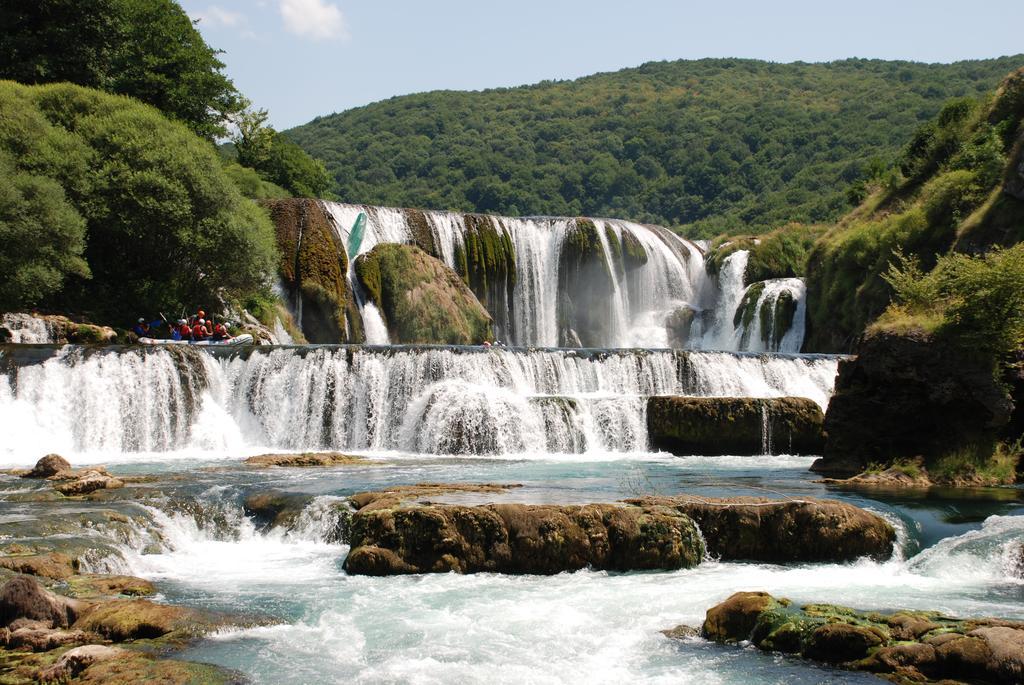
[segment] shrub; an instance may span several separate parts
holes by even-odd
[[[241,195],[224,173],[214,148],[182,125],[169,121],[153,108],[131,100],[68,84],[29,86],[0,81],[0,152],[7,152],[18,172],[30,175],[45,187],[54,207],[62,190],[68,204],[86,223],[85,257],[92,275],[90,280],[74,276],[46,301],[57,307],[91,311],[105,316],[125,316],[125,312],[172,310],[197,302],[211,302],[222,293],[231,296],[266,287],[278,259],[273,229],[265,212]],[[69,273],[84,277],[86,271],[71,260]],[[3,287],[10,287],[10,273],[2,273]],[[68,219],[60,225],[70,226],[74,220]],[[73,249],[74,240],[64,242]]]

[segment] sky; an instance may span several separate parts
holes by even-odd
[[[639,65],[649,61],[722,57],[756,58],[779,62],[824,61],[854,57],[941,62],[996,57],[1024,52],[1024,0],[842,0],[635,0],[626,3],[601,0],[517,0],[510,2],[474,0],[179,0],[212,47],[222,50],[227,74],[256,106],[270,110],[270,123],[280,131],[321,116],[399,95],[441,89],[473,90],[533,83],[547,79],[567,79]]]

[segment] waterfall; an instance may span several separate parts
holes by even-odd
[[[395,451],[436,454],[531,454],[601,452],[642,452],[647,449],[646,398],[652,395],[779,397],[791,395],[809,397],[824,407],[832,391],[837,365],[835,356],[796,357],[654,350],[585,351],[419,347],[364,348],[353,346],[290,347],[208,351],[185,348],[65,348],[55,348],[45,361],[9,347],[0,355],[0,429],[6,437],[0,448],[0,462],[30,463],[46,452],[114,458],[123,454],[219,450],[236,455],[256,449]]]
[[[674,313],[686,310],[704,313],[694,324],[688,348],[742,351],[799,351],[803,336],[803,285],[777,284],[763,296],[776,298],[785,289],[800,307],[788,331],[764,333],[771,343],[757,344],[762,332],[738,330],[732,321],[745,293],[744,274],[749,253],[739,250],[725,259],[716,282],[708,276],[704,262],[706,246],[685,240],[665,228],[612,219],[588,219],[596,230],[604,260],[610,266],[606,324],[596,344],[606,348],[631,347],[655,348],[671,346],[668,321]],[[561,259],[566,239],[576,224],[574,219],[553,217],[522,218],[467,215],[452,212],[412,210],[322,202],[342,243],[347,243],[349,229],[362,211],[368,217],[359,255],[382,243],[418,244],[468,280],[465,261],[466,237],[472,229],[468,218],[512,243],[515,256],[515,280],[507,295],[485,303],[493,317],[497,337],[520,346],[555,347],[559,344],[565,294],[559,291]],[[350,266],[350,280],[362,310],[365,330],[376,324],[359,294],[359,287]],[[625,245],[633,245],[643,257],[626,265]],[[492,291],[502,287],[491,283]],[[376,335],[371,342],[383,340]]]
[[[11,333],[10,343],[21,344],[48,344],[56,341],[56,334],[53,324],[42,318],[23,313],[5,313],[0,320],[0,324]]]

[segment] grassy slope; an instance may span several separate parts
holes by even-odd
[[[857,60],[820,64],[780,64],[734,59],[664,62],[579,79],[478,92],[442,91],[404,96],[320,118],[286,133],[307,151],[325,161],[336,182],[334,190],[345,201],[516,214],[609,215],[676,226],[707,236],[723,232],[758,232],[791,221],[832,222],[846,210],[845,188],[864,175],[869,160],[876,156],[888,163],[919,124],[930,119],[948,98],[990,91],[1004,74],[1024,63],[1024,55],[946,65]]]

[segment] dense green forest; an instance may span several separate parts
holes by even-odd
[[[1007,72],[1024,64],[1024,55],[943,65],[854,59],[825,64],[782,64],[734,59],[664,62],[574,80],[475,92],[435,92],[404,96],[321,118],[284,133],[315,157],[324,160],[335,181],[333,191],[345,201],[511,214],[604,215],[685,227],[692,234],[709,236],[724,232],[760,231],[792,221],[811,222],[833,221],[848,209],[847,188],[892,161],[918,125],[932,118],[947,99],[990,92]]]

